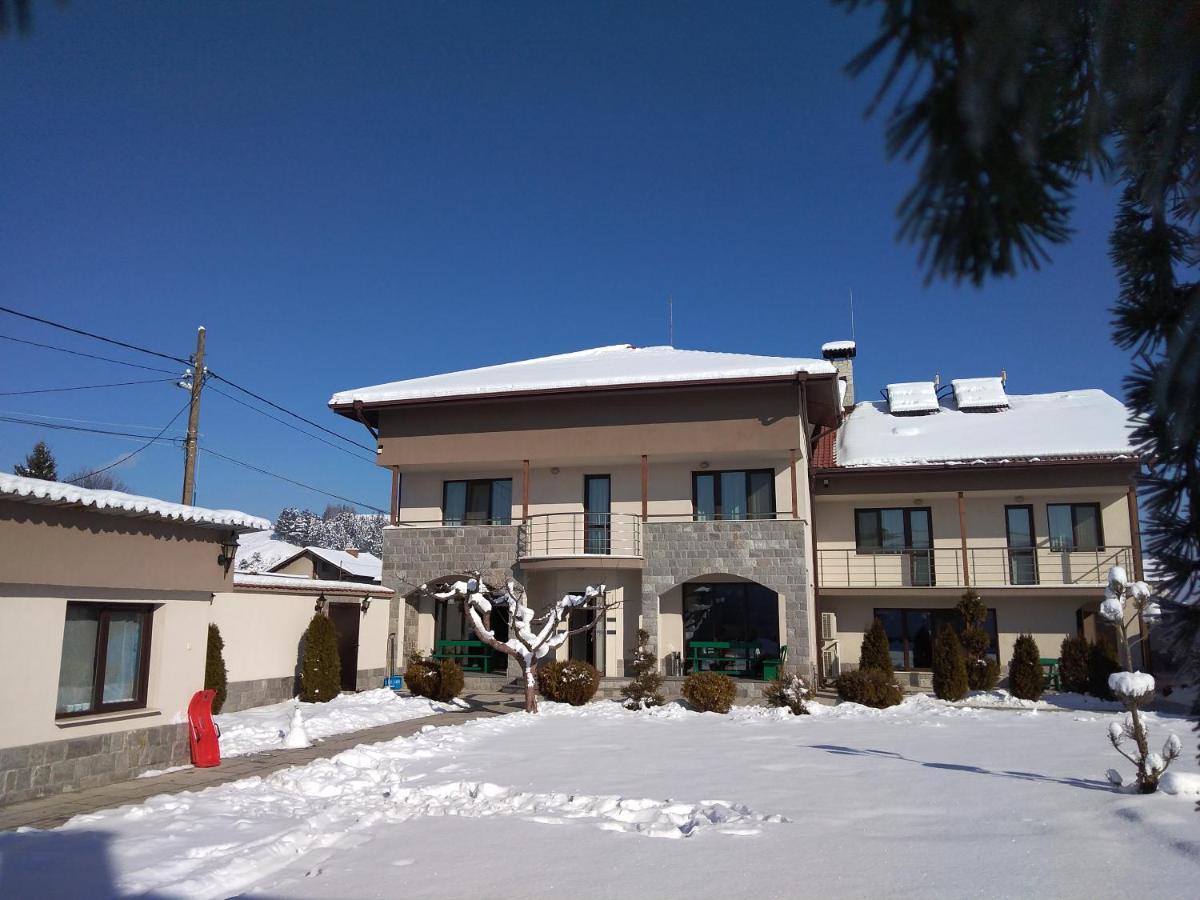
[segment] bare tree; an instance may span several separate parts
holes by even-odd
[[[118,477],[106,471],[91,471],[84,469],[79,471],[67,479],[67,483],[74,484],[83,488],[99,490],[109,490],[123,492],[129,492],[130,488],[128,484]]]
[[[521,667],[525,691],[525,712],[537,713],[536,679],[538,666],[543,659],[565,643],[568,638],[603,626],[610,610],[618,608],[620,603],[609,603],[605,586],[588,586],[582,594],[566,594],[552,605],[537,613],[527,604],[525,589],[511,580],[500,590],[484,583],[477,571],[466,578],[434,586],[422,585],[421,589],[441,600],[460,602],[477,638],[491,648],[514,658]],[[501,642],[496,636],[491,623],[491,612],[496,607],[508,608],[510,639]],[[572,629],[559,627],[569,620],[570,612],[591,613],[585,625]]]

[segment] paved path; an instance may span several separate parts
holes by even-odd
[[[522,698],[511,695],[488,694],[466,695],[462,697],[471,705],[470,709],[432,715],[329,737],[311,748],[300,750],[279,750],[234,757],[213,768],[193,768],[149,778],[139,778],[81,791],[58,794],[48,797],[0,807],[0,832],[26,826],[44,829],[57,827],[76,815],[141,802],[152,796],[199,790],[215,785],[254,776],[265,776],[283,768],[306,764],[316,759],[330,757],[361,744],[382,742],[416,733],[427,726],[457,725],[472,719],[505,714],[523,709]]]

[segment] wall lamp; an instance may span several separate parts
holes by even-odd
[[[221,550],[217,560],[219,565],[223,566],[226,574],[228,574],[230,567],[234,561],[238,545],[238,539],[236,533],[231,532],[228,537],[221,540]]]
[[[318,613],[322,612],[327,602],[325,597],[323,593],[319,595],[319,596],[315,604],[315,611]]]
[[[363,596],[361,603],[361,612],[365,614],[368,612],[370,605],[370,596]]]

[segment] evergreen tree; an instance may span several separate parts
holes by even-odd
[[[13,472],[19,476],[51,481],[58,481],[58,475],[56,462],[47,444],[43,441],[38,441],[26,458],[24,464],[15,464]]]
[[[1087,693],[1089,686],[1089,659],[1090,649],[1087,641],[1080,636],[1065,638],[1061,644],[1059,664],[1059,677],[1064,691],[1075,693]]]
[[[876,617],[864,637],[860,653],[860,660],[859,669],[864,670],[876,670],[884,673],[888,679],[894,678],[894,670],[889,650],[889,644],[885,629],[880,619]]]
[[[639,629],[637,634],[638,644],[631,666],[634,677],[629,683],[622,687],[621,692],[625,699],[625,708],[634,709],[661,706],[665,701],[660,691],[664,677],[659,673],[656,653],[649,643],[650,637],[647,631]]]
[[[204,688],[216,691],[212,708],[213,714],[220,713],[227,696],[227,671],[223,656],[224,643],[216,623],[210,623],[208,629]]]
[[[953,702],[963,699],[968,691],[968,674],[961,642],[951,625],[944,625],[934,641],[932,651],[933,687],[935,695],[940,699]]]
[[[1038,700],[1044,691],[1045,676],[1040,660],[1040,651],[1033,637],[1028,634],[1021,634],[1014,643],[1013,657],[1010,663],[1010,691],[1015,697],[1028,700]]]
[[[964,624],[960,639],[970,689],[987,691],[995,688],[999,678],[999,663],[987,655],[992,640],[986,628],[987,608],[977,591],[968,588],[956,606]]]
[[[305,633],[301,679],[301,699],[307,702],[325,702],[339,695],[341,690],[341,669],[335,628],[331,620],[321,613],[316,612]]]
[[[1088,694],[1107,700],[1114,699],[1108,684],[1109,676],[1121,670],[1115,643],[1102,633],[1090,646],[1088,660]]]

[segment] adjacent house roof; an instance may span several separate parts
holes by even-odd
[[[216,510],[173,503],[153,498],[114,491],[87,489],[68,484],[0,473],[0,498],[44,505],[90,508],[98,512],[129,517],[153,518],[190,523],[197,526],[242,532],[271,527],[269,521],[235,510]]]
[[[315,595],[322,594],[382,597],[390,597],[394,593],[392,589],[364,582],[319,580],[296,575],[244,573],[236,572],[233,579],[235,591],[267,591],[310,594]]]
[[[819,453],[814,453],[814,466],[863,467],[986,463],[1064,459],[1131,458],[1137,455],[1130,436],[1133,425],[1126,407],[1102,390],[1079,390],[1056,393],[1008,396],[1009,408],[990,411],[963,411],[949,398],[942,401],[937,411],[921,416],[892,415],[886,402],[863,402],[854,407],[835,435],[818,442]]]
[[[357,557],[348,552],[313,546],[307,546],[271,566],[271,570],[283,567],[302,555],[307,553],[317,557],[352,576],[370,578],[375,581],[382,581],[382,560],[367,551],[360,551]]]
[[[238,571],[257,572],[267,572],[284,560],[292,558],[304,548],[276,538],[272,529],[243,533],[239,538],[234,565]]]
[[[328,405],[341,408],[359,402],[367,405],[422,400],[444,399],[589,388],[757,379],[813,374],[835,374],[834,365],[822,359],[774,357],[679,349],[667,346],[639,347],[622,344],[438,375],[428,376],[340,392],[333,396]]]

